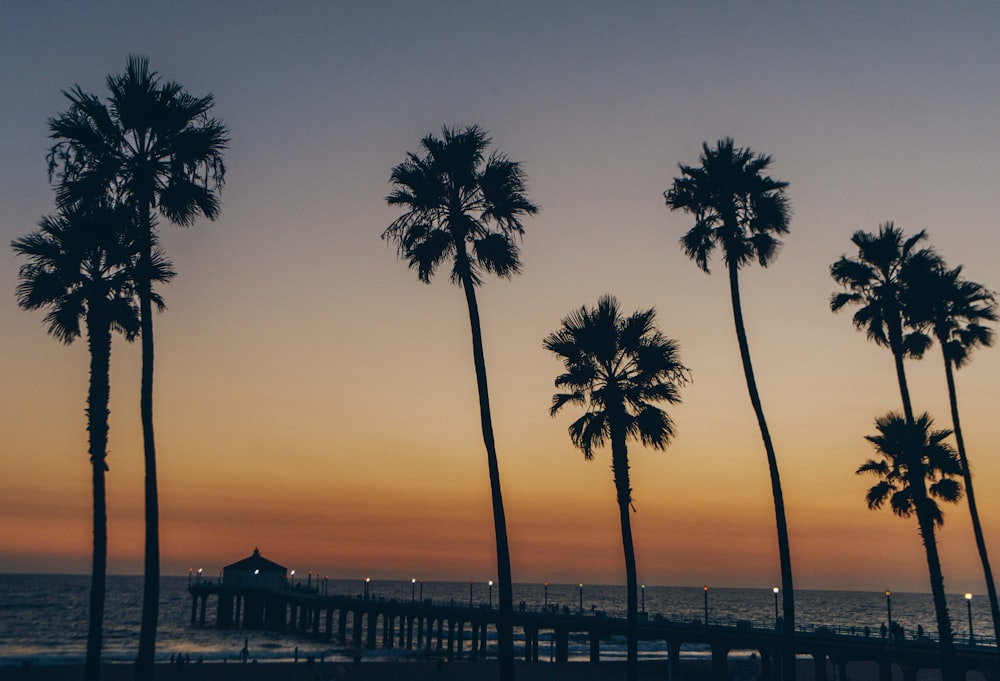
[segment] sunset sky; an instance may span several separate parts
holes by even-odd
[[[68,108],[61,91],[75,85],[105,97],[105,75],[124,71],[128,54],[146,54],[153,69],[197,95],[215,94],[215,113],[232,131],[221,217],[184,229],[162,223],[162,241],[179,274],[163,292],[169,309],[155,319],[157,428],[164,575],[204,566],[209,575],[258,546],[271,560],[341,578],[495,579],[492,521],[466,309],[461,291],[441,276],[424,286],[379,236],[399,212],[385,204],[390,169],[442,125],[480,124],[524,171],[539,214],[525,222],[524,273],[511,281],[487,280],[480,302],[515,581],[623,583],[624,571],[609,452],[587,463],[566,436],[573,408],[551,419],[547,411],[560,364],[540,343],[568,312],[612,292],[627,310],[655,307],[662,332],[678,340],[694,379],[672,413],[679,433],[666,453],[631,445],[638,579],[648,584],[770,587],[780,581],[767,465],[741,371],[724,271],[719,262],[708,277],[681,253],[677,243],[692,219],[666,209],[662,195],[683,163],[696,164],[702,143],[725,136],[774,158],[771,174],[790,183],[791,231],[773,267],[747,269],[741,278],[751,351],[781,470],[797,587],[927,591],[926,563],[914,521],[867,510],[863,495],[872,481],[853,472],[873,451],[864,440],[877,416],[901,408],[890,355],[852,328],[849,312],[831,313],[829,264],[850,249],[850,233],[890,220],[909,234],[925,228],[941,255],[972,279],[998,290],[1000,147],[1000,9],[995,3],[564,2],[6,3],[0,29],[0,357],[0,572],[88,572],[91,544],[91,493],[85,422],[87,351],[84,341],[65,347],[46,334],[41,313],[20,311],[14,297],[19,261],[8,246],[54,208],[46,167],[47,120]],[[114,338],[108,491],[111,573],[141,573],[143,528],[138,346]],[[988,541],[1000,562],[1000,350],[988,348],[957,374],[963,424]],[[947,590],[984,592],[965,504],[948,508],[940,539]],[[921,362],[907,364],[916,409],[951,427],[938,347]]]

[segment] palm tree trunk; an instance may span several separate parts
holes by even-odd
[[[891,327],[889,331],[891,349],[894,359],[894,363],[904,411],[904,415],[907,425],[912,426],[914,423],[914,415],[904,368],[904,353],[902,347],[902,333],[901,329],[893,330]]]
[[[474,286],[469,276],[463,276],[462,283],[469,311],[483,438],[487,453],[497,554],[499,598],[498,620],[497,624],[499,675],[500,681],[512,681],[514,677],[513,626],[513,606],[512,581],[509,546],[500,482],[499,470],[492,423],[480,320]]]
[[[140,681],[152,681],[159,602],[159,548],[158,503],[155,446],[153,424],[153,381],[154,353],[151,292],[152,232],[150,212],[151,201],[147,199],[140,202],[139,213],[142,247],[138,288],[140,301],[141,345],[142,350],[140,411],[142,424],[145,468],[145,523],[146,529],[144,555],[144,584],[139,646],[135,670],[135,680]]]
[[[637,652],[638,630],[638,594],[636,561],[630,519],[630,511],[631,495],[627,449],[624,432],[616,427],[612,437],[614,482],[617,494],[626,571],[627,595],[627,681],[635,681],[638,677],[638,659]]]
[[[952,418],[955,437],[960,460],[962,466],[967,498],[976,542],[983,569],[994,629],[995,640],[1000,641],[1000,609],[995,585],[989,561],[985,540],[975,499],[971,473],[967,457],[960,423],[955,384],[952,364],[944,350],[946,344],[942,340],[941,345],[944,359],[947,384]]]
[[[743,319],[738,281],[738,267],[734,261],[728,264],[731,295],[735,327],[749,395],[758,423],[766,453],[769,469],[776,521],[782,588],[783,622],[782,679],[792,681],[796,678],[795,645],[794,639],[795,625],[794,592],[788,532],[781,485],[776,457],[762,407],[754,376]]]
[[[87,314],[88,342],[91,358],[87,416],[88,414],[89,451],[92,468],[93,506],[93,547],[87,647],[85,670],[85,681],[97,681],[100,677],[101,653],[103,645],[103,620],[105,605],[107,561],[107,519],[105,478],[109,412],[108,408],[110,389],[109,375],[111,335],[107,324],[99,319],[99,315],[92,310]]]
[[[916,502],[919,527],[926,554],[930,577],[930,583],[937,621],[940,648],[942,681],[959,681],[963,676],[957,668],[951,623],[945,595],[943,575],[936,543],[933,521],[921,510],[924,500],[917,498]]]

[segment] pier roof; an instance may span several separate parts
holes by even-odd
[[[285,567],[263,557],[260,553],[259,549],[255,548],[252,555],[229,565],[225,566],[224,570],[229,571],[249,571],[260,570],[260,572],[279,572],[283,574],[287,571]]]

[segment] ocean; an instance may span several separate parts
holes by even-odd
[[[83,662],[85,655],[89,590],[89,575],[0,575],[0,665],[15,665],[27,660],[42,664]],[[298,657],[333,658],[353,656],[355,650],[302,634],[287,632],[220,630],[213,628],[215,598],[210,601],[207,626],[190,625],[191,602],[185,577],[163,577],[156,659],[169,662],[172,655],[185,654],[192,659],[237,661],[246,641],[251,659],[281,661]],[[883,592],[797,591],[796,616],[798,629],[807,630],[823,627],[863,636],[866,627],[877,637],[882,623],[887,621],[886,600]],[[131,662],[136,657],[141,612],[142,578],[137,576],[108,576],[103,659],[110,662]],[[755,627],[774,627],[775,620],[774,593],[769,589],[711,588],[708,593],[709,623],[735,625],[738,621],[751,621]],[[677,622],[704,621],[705,605],[703,587],[646,586],[642,598],[649,618],[659,615]],[[931,595],[892,592],[892,617],[911,638],[920,626],[932,637],[937,635]],[[425,582],[422,588],[423,599],[488,606],[491,595],[487,582]],[[625,586],[585,584],[582,590],[584,611],[604,612],[608,617],[625,617]],[[369,585],[371,597],[408,601],[419,594],[411,581],[373,581]],[[581,590],[577,584],[550,584],[547,588],[548,605],[578,610]],[[956,641],[969,640],[968,605],[961,594],[951,594],[948,600]],[[973,600],[972,625],[977,643],[992,641],[992,625],[985,596]],[[515,608],[523,600],[527,609],[543,609],[547,592],[543,584],[514,584]],[[365,585],[359,580],[328,580],[328,594],[360,595]],[[570,660],[589,660],[589,645],[586,636],[570,638]],[[640,659],[664,659],[667,650],[662,642],[640,642]],[[601,659],[624,659],[625,639],[602,642]],[[364,651],[369,657],[385,657],[408,654],[400,650]],[[696,646],[682,648],[681,657],[703,656],[707,651]],[[552,644],[543,636],[539,647],[540,659],[549,659]],[[490,639],[487,653],[495,653],[495,640]],[[498,593],[494,585],[491,600],[496,608]]]

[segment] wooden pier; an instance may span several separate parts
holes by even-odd
[[[476,659],[485,657],[488,629],[497,627],[497,609],[480,606],[367,598],[360,596],[328,595],[303,587],[272,588],[234,587],[210,582],[191,584],[191,624],[229,629],[258,629],[294,631],[362,649],[393,648],[420,651],[445,657]],[[892,681],[892,666],[898,667],[905,681],[915,681],[918,670],[940,666],[937,645],[929,641],[894,641],[873,637],[838,633],[820,628],[811,632],[797,632],[795,652],[813,657],[816,681],[828,681],[828,668],[843,669],[848,661],[871,661],[878,664],[880,681]],[[660,617],[639,623],[639,640],[667,642],[674,672],[682,644],[704,644],[711,649],[714,679],[728,679],[728,654],[735,650],[754,650],[761,660],[763,678],[770,679],[780,672],[781,635],[770,629],[754,628],[748,621],[729,626],[675,622]],[[570,635],[584,635],[590,639],[590,661],[599,662],[601,640],[626,634],[626,620],[587,614],[515,609],[513,625],[523,633],[525,661],[539,661],[539,640],[549,641],[555,662],[568,661]],[[965,671],[981,671],[986,678],[997,678],[997,648],[980,646],[959,646],[958,661]],[[214,624],[207,620],[209,598],[217,598]]]

